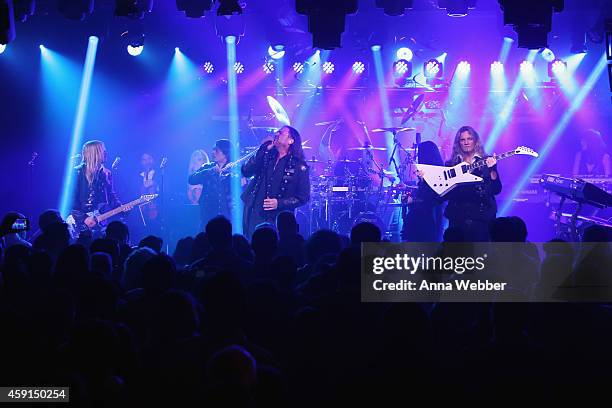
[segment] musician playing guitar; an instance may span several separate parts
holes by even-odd
[[[482,178],[480,182],[459,185],[444,197],[449,200],[444,214],[449,221],[449,227],[458,227],[463,230],[466,240],[476,242],[489,240],[489,223],[496,218],[497,206],[495,196],[501,192],[502,186],[496,165],[497,161],[494,157],[486,156],[478,133],[471,126],[463,126],[457,131],[453,146],[452,158],[445,165],[452,166],[462,162],[472,163],[484,160],[487,165],[474,171],[473,174]]]
[[[110,210],[121,205],[114,189],[111,170],[103,166],[107,158],[107,154],[105,146],[103,142],[96,140],[85,142],[82,148],[81,158],[82,162],[75,168],[76,174],[75,186],[73,198],[71,214],[78,224],[84,224],[90,229],[95,227],[98,223],[96,217],[86,214],[97,210],[102,211]]]

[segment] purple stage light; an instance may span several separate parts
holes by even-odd
[[[271,62],[267,62],[263,65],[263,69],[266,74],[271,74],[274,70],[275,68],[273,63]]]
[[[468,74],[470,72],[471,68],[469,62],[465,61],[460,61],[458,65],[457,66],[457,74],[464,76]]]
[[[504,72],[504,65],[500,61],[496,61],[491,64],[491,73],[494,74],[500,74]]]
[[[443,67],[441,62],[435,59],[431,59],[424,64],[424,69],[423,69],[425,77],[430,78],[441,77],[442,75],[442,69]]]
[[[394,63],[394,70],[396,74],[401,76],[406,74],[410,69],[410,64],[408,61],[404,60],[399,60]]]
[[[520,68],[521,73],[526,74],[531,74],[534,72],[534,68],[532,62],[526,60],[522,62],[521,61]]]
[[[335,67],[333,63],[329,61],[328,61],[324,63],[322,67],[324,73],[325,72],[327,74],[332,74],[334,71]]]
[[[352,65],[352,69],[355,74],[362,74],[365,70],[365,66],[363,62],[359,61],[357,61]]]
[[[244,68],[245,69],[243,64],[239,62],[236,62],[234,65],[234,70],[236,74],[241,74],[244,72]]]
[[[204,71],[208,74],[212,74],[214,70],[214,65],[209,61],[208,61],[204,63],[203,67]]]
[[[412,61],[413,55],[413,53],[411,49],[406,47],[400,47],[396,52],[396,56],[397,60],[405,60],[409,62]]]
[[[555,61],[549,62],[548,67],[548,74],[550,78],[560,77],[564,77],[567,74],[568,70],[568,66],[567,62],[557,59],[553,60]]]
[[[304,64],[300,62],[296,62],[293,64],[293,68],[294,72],[300,74],[304,72]]]

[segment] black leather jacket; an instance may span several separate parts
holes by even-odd
[[[110,170],[102,166],[95,176],[90,186],[85,174],[85,165],[83,164],[75,168],[76,172],[75,188],[73,197],[72,210],[81,213],[85,213],[97,210],[101,212],[107,211],[115,208],[121,205],[113,186],[112,174]]]

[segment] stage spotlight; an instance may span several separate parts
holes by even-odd
[[[234,70],[236,74],[241,74],[245,71],[243,70],[245,69],[243,64],[239,62],[235,62],[234,66]]]
[[[44,45],[42,44],[40,44],[39,47],[40,50],[42,51],[46,49]]]
[[[295,62],[293,65],[293,69],[295,73],[300,74],[304,72],[304,64],[300,62]]]
[[[382,8],[385,14],[391,16],[401,16],[405,14],[405,9],[412,9],[413,5],[413,0],[376,0],[376,5],[378,8]]]
[[[271,62],[266,62],[263,66],[264,73],[269,74],[271,74],[274,70],[275,68],[273,63]]]
[[[530,74],[534,72],[534,67],[532,63],[532,62],[526,60],[520,63],[520,72],[524,74]]]
[[[409,62],[412,61],[413,55],[413,53],[411,49],[406,47],[400,47],[396,52],[396,56],[397,60],[405,60]]]
[[[332,1],[310,0],[296,0],[296,13],[308,16],[308,30],[312,34],[313,44],[313,48],[319,48],[327,50],[331,50],[341,46],[341,35],[345,29],[345,21],[347,15],[356,13],[358,8],[358,0],[338,0]]]
[[[438,7],[441,9],[446,9],[447,15],[453,17],[463,17],[468,15],[468,10],[476,8],[476,0],[438,0]]]
[[[352,71],[356,74],[362,74],[365,70],[365,64],[359,60],[352,65]]]
[[[397,75],[402,76],[410,76],[412,73],[412,66],[411,62],[402,59],[402,60],[395,61],[393,65],[395,74]]]
[[[460,61],[458,65],[457,66],[456,71],[458,75],[463,76],[467,75],[470,72],[471,68],[469,62],[465,61]]]
[[[548,67],[548,74],[550,78],[554,78],[556,76],[562,76],[566,74],[567,72],[567,62],[557,59],[553,60],[555,61],[549,62]]]
[[[209,61],[208,61],[204,63],[203,66],[204,71],[208,74],[212,74],[214,70],[214,65]]]
[[[517,1],[515,0],[498,0],[503,11],[504,15],[504,25],[512,25],[518,36],[518,48],[536,49],[548,47],[547,37],[552,27],[552,16],[553,12],[561,12],[564,7],[564,0]]]
[[[548,62],[551,62],[555,60],[555,55],[553,51],[548,48],[543,48],[541,51],[541,55],[544,60]]]
[[[494,74],[500,74],[504,72],[504,65],[500,61],[496,61],[491,64],[491,73]]]
[[[285,53],[284,46],[279,44],[274,46],[269,46],[268,51],[268,53],[269,57],[275,60],[281,59],[284,57]]]
[[[210,11],[214,3],[214,0],[176,0],[177,8],[179,11],[183,11],[188,18],[200,18],[204,16],[205,12]]]
[[[7,46],[5,45],[7,44],[1,44],[0,42],[0,54],[1,54],[5,51]]]
[[[89,15],[93,12],[94,8],[94,0],[58,0],[58,8],[61,14],[65,17],[69,19],[83,21],[85,17]]]
[[[372,51],[377,52],[381,50],[381,45],[372,45],[371,48]]]
[[[426,78],[439,78],[443,76],[443,64],[439,61],[435,59],[431,59],[424,63],[423,68],[423,72]]]
[[[127,17],[134,19],[143,19],[146,13],[151,13],[153,6],[153,0],[116,0],[115,7],[115,16]]]
[[[217,10],[217,16],[230,16],[236,14],[242,14],[242,8],[237,0],[219,0],[219,7]]]
[[[144,47],[144,45],[139,45],[135,46],[129,45],[127,47],[127,51],[129,55],[134,56],[138,56],[142,54]]]
[[[180,48],[179,47],[175,47],[175,53],[179,53],[180,52]]]
[[[332,74],[333,73],[335,68],[334,64],[329,61],[328,61],[324,63],[322,67],[324,73],[328,74]]]

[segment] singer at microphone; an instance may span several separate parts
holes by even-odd
[[[251,178],[241,198],[244,202],[243,233],[249,239],[257,226],[265,222],[274,223],[277,215],[283,211],[292,211],[308,202],[310,198],[310,184],[308,167],[303,153],[301,136],[297,130],[289,126],[284,126],[275,133],[274,141],[267,141],[262,144],[255,155],[248,160],[242,167],[241,172],[244,177]]]

